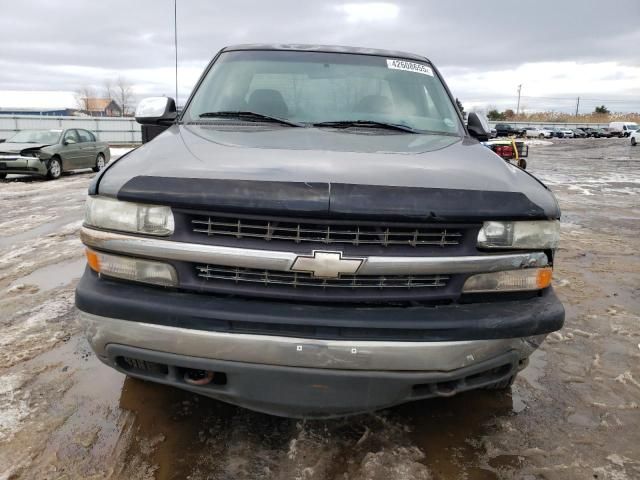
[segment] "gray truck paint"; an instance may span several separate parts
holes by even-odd
[[[481,144],[472,139],[441,135],[395,134],[369,135],[326,128],[246,127],[232,130],[213,125],[175,125],[162,134],[110,167],[107,174],[100,178],[97,194],[115,197],[128,180],[138,176],[183,178],[336,183],[406,187],[432,188],[521,193],[545,212],[546,218],[558,218],[560,214],[555,198],[538,180],[518,168],[507,163]]]

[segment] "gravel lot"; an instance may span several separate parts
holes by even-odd
[[[93,173],[72,174],[52,182],[35,179],[12,179],[0,182],[0,390],[0,479],[385,479],[640,479],[640,169],[640,147],[630,147],[627,139],[568,139],[530,147],[529,171],[544,180],[557,194],[563,210],[563,238],[557,261],[555,284],[568,312],[565,329],[550,336],[509,393],[471,392],[449,399],[422,401],[372,414],[331,421],[297,421],[266,416],[165,387],[130,379],[100,364],[91,353],[77,323],[73,305],[73,289],[85,265],[78,235],[86,190]]]

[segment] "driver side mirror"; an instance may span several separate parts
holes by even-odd
[[[135,114],[135,118],[138,123],[145,125],[167,125],[173,123],[177,117],[177,111],[174,99],[167,97],[151,97],[141,100],[136,109]]]
[[[66,139],[63,141],[63,145],[75,144],[76,143],[75,140],[71,139]]]
[[[475,112],[470,112],[468,115],[468,121],[467,128],[470,135],[480,141],[488,141],[491,133],[487,119],[483,116],[478,114]]]

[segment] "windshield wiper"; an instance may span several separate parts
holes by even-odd
[[[442,131],[416,129],[404,124],[399,124],[375,121],[373,120],[340,120],[336,121],[329,121],[313,123],[313,126],[325,127],[346,128],[354,126],[358,126],[380,128],[384,128],[403,131],[416,134],[430,134],[435,135],[458,136],[460,135],[455,133]]]
[[[407,125],[382,122],[371,120],[338,120],[336,121],[328,121],[313,123],[312,125],[316,127],[333,127],[338,128],[359,127],[357,126],[365,127],[384,128],[403,131],[411,133],[424,133],[421,131],[413,128]]]
[[[291,120],[251,111],[218,111],[216,112],[206,112],[199,115],[200,118],[234,118],[252,121],[266,121],[283,124],[296,127],[304,127],[304,125]]]

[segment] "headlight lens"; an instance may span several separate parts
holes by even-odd
[[[495,292],[500,291],[524,291],[539,290],[547,287],[551,285],[552,277],[552,269],[548,267],[543,268],[532,268],[473,275],[467,279],[462,290],[465,293]]]
[[[478,235],[477,245],[481,248],[502,248],[525,249],[554,249],[558,246],[560,235],[560,224],[558,220],[552,221],[524,221],[504,222],[492,221],[484,222],[483,226]]]
[[[131,281],[164,286],[176,286],[178,282],[177,272],[173,266],[166,263],[144,259],[127,257],[99,252],[90,249],[86,249],[86,255],[89,266],[95,271],[102,275]]]
[[[174,231],[174,219],[170,207],[135,203],[115,200],[110,198],[95,196],[89,196],[86,205],[84,221],[86,225],[103,229],[162,236],[171,235]]]

